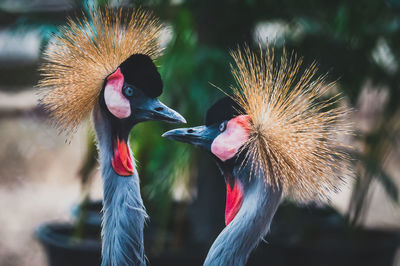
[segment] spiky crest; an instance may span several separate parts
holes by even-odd
[[[103,9],[90,9],[89,18],[83,14],[82,20],[68,18],[68,25],[60,28],[59,33],[54,35],[44,53],[44,62],[40,69],[42,78],[37,85],[40,89],[41,103],[50,113],[56,127],[68,134],[73,132],[81,122],[93,108],[97,100],[105,78],[115,70],[125,60],[133,54],[145,54],[154,59],[159,56],[162,52],[158,44],[158,40],[162,27],[161,23],[149,12],[138,9],[132,11]]]
[[[347,151],[349,147],[345,144],[344,136],[351,134],[351,126],[346,119],[349,109],[342,105],[338,94],[327,100],[321,100],[336,83],[326,83],[325,76],[316,77],[317,69],[315,62],[304,71],[300,71],[302,60],[292,53],[289,57],[285,49],[279,61],[275,60],[274,49],[269,47],[263,52],[261,45],[259,55],[253,52],[247,47],[230,52],[236,65],[230,67],[238,86],[232,88],[234,93],[232,97],[251,118],[251,135],[244,147],[247,151],[246,158],[252,158],[252,172],[261,169],[265,174],[265,181],[273,187],[282,189],[285,194],[300,202],[317,201],[326,199],[329,191],[335,191],[343,180],[350,172],[350,162]]]

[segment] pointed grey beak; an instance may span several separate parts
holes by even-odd
[[[172,123],[186,123],[186,121],[184,117],[174,110],[168,107],[161,102],[157,99],[149,99],[145,104],[138,108],[138,115],[139,117],[143,117],[144,120],[155,120],[167,122]]]
[[[211,144],[215,138],[219,133],[218,131],[212,128],[205,126],[197,126],[199,127],[188,128],[184,128],[174,129],[166,132],[161,136],[169,139],[187,143],[203,148],[207,150],[211,150]]]
[[[152,114],[154,120],[158,120],[173,123],[187,123],[187,122],[183,116],[174,110],[168,107],[161,102],[157,100],[158,103],[156,105],[158,106],[153,106],[153,110]]]

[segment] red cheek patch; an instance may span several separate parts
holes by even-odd
[[[114,146],[114,152],[112,160],[112,166],[114,170],[118,175],[123,176],[129,176],[133,175],[134,171],[133,170],[132,157],[131,159],[129,148],[127,144],[124,140],[120,141],[118,137],[117,140]]]
[[[116,117],[121,119],[129,117],[131,113],[130,103],[128,99],[123,95],[122,90],[124,82],[124,78],[121,72],[119,67],[115,72],[108,76],[104,91],[104,95],[105,103],[109,111]]]
[[[230,120],[227,124],[225,131],[216,137],[213,142],[211,146],[211,152],[216,156],[222,161],[225,161],[235,156],[243,144],[248,140],[249,136],[249,115],[240,115]]]
[[[241,207],[243,200],[243,188],[239,180],[236,180],[233,189],[231,189],[231,187],[228,182],[227,185],[227,195],[226,199],[225,220],[225,225],[228,225],[234,218],[239,211]]]

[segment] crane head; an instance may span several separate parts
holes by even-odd
[[[261,176],[266,184],[277,190],[281,190],[283,194],[300,203],[326,202],[329,198],[353,173],[349,151],[353,149],[347,142],[353,131],[350,116],[350,110],[342,100],[340,94],[332,93],[336,88],[335,84],[327,81],[325,76],[319,76],[316,62],[307,67],[302,66],[303,59],[296,56],[294,52],[288,53],[284,47],[280,58],[275,56],[274,47],[260,48],[258,52],[253,51],[246,45],[231,52],[234,62],[231,66],[231,71],[236,83],[232,87],[232,109],[237,111],[236,116],[230,113],[227,108],[211,107],[208,117],[209,122],[203,127],[176,130],[167,132],[164,136],[180,141],[193,143],[210,151],[217,160],[219,165],[225,165],[243,153],[247,163],[251,163],[249,176]],[[220,102],[219,106],[225,106]]]
[[[156,98],[162,91],[162,81],[153,60],[159,57],[162,53],[159,43],[159,38],[164,27],[152,13],[139,8],[132,10],[124,8],[114,9],[108,8],[90,8],[87,16],[81,18],[69,19],[68,26],[60,27],[59,34],[54,35],[44,53],[44,60],[40,69],[42,76],[38,85],[41,97],[40,104],[48,111],[55,126],[62,132],[72,135],[81,123],[95,108],[100,99],[103,103],[102,109],[106,110],[112,119],[124,120],[124,124],[149,120],[162,120],[170,122],[185,120],[179,115],[160,103]]]
[[[160,74],[158,72],[156,67],[149,56],[142,54],[134,54],[126,60],[112,73],[106,79],[100,97],[100,104],[106,112],[110,119],[124,123],[132,126],[137,123],[149,120],[156,120],[175,123],[185,123],[186,121],[180,114],[161,103],[156,97],[161,95],[163,86]]]
[[[115,71],[105,78],[104,84],[100,94],[99,102],[104,118],[110,122],[112,133],[114,154],[112,160],[112,165],[115,172],[122,176],[129,176],[133,174],[133,166],[127,143],[129,134],[133,126],[138,123],[150,120],[155,120],[176,123],[186,123],[185,119],[177,112],[160,102],[157,98],[162,92],[162,81],[155,65],[149,56],[142,54],[134,54],[124,61]]]
[[[226,206],[225,215],[225,222],[227,226],[234,218],[240,209],[242,203],[248,180],[241,180],[240,177],[233,177],[232,172],[234,167],[239,166],[243,163],[245,158],[243,151],[250,136],[250,122],[249,117],[238,104],[229,97],[224,97],[215,103],[207,112],[205,121],[205,125],[189,128],[182,128],[171,130],[163,134],[162,136],[170,139],[195,145],[209,152],[217,162],[225,177],[227,188]]]

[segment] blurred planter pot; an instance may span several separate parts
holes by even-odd
[[[167,232],[164,247],[161,252],[154,252],[153,248],[157,245],[157,241],[155,237],[154,230],[149,228],[145,234],[145,246],[146,254],[148,258],[148,265],[155,266],[173,265],[176,266],[180,265],[184,266],[191,265],[202,265],[203,263],[209,247],[201,245],[187,239],[177,245],[176,241],[176,235],[171,232]]]
[[[168,208],[168,220],[158,220],[159,216],[153,215],[145,227],[144,236],[144,240],[146,255],[148,258],[148,265],[154,266],[175,265],[175,266],[180,265],[184,266],[191,265],[202,265],[208,250],[209,246],[196,242],[193,235],[186,211],[187,211],[187,204],[185,203],[172,201],[170,206]]]
[[[73,207],[72,211],[72,215],[76,222],[77,221],[78,221],[80,217],[85,216],[84,219],[84,224],[85,228],[88,227],[95,227],[92,229],[97,229],[101,227],[102,217],[102,209],[103,205],[101,200],[96,200],[98,201],[89,201],[84,205],[85,210],[82,210],[82,204],[77,205]]]
[[[270,241],[272,250],[278,250],[282,257],[280,265],[296,265],[319,266],[334,266],[338,265],[345,266],[354,266],[358,265],[367,266],[389,266],[393,265],[393,261],[397,247],[397,240],[395,234],[380,231],[364,230],[354,230],[334,228],[330,229],[326,228],[322,230],[315,228],[313,235],[309,236],[308,239],[293,243],[285,243],[283,239],[279,240],[275,239]],[[248,264],[251,265],[259,265],[257,264]],[[274,256],[274,254],[269,255]]]
[[[258,262],[265,261],[273,261],[272,265],[284,265],[333,266],[339,265],[344,266],[354,266],[358,265],[367,266],[389,266],[393,265],[394,256],[399,244],[399,234],[396,232],[389,232],[374,230],[348,228],[341,215],[331,208],[322,209],[312,208],[299,208],[292,205],[282,206],[278,211],[271,228],[271,233],[268,238],[268,244],[261,244],[249,261],[249,265],[263,265]]]
[[[389,266],[393,265],[394,256],[398,246],[398,234],[375,230],[340,228],[324,228],[322,229],[316,229],[313,233],[308,235],[308,237],[296,251],[298,254],[303,252],[307,254],[307,259],[306,264],[311,266],[314,265],[363,265]]]
[[[165,246],[160,253],[153,251],[158,241],[155,236],[156,232],[159,232],[158,228],[153,224],[158,222],[154,216],[148,223],[145,229],[145,243],[146,255],[148,258],[148,264],[153,266],[172,265],[202,265],[207,251],[207,246],[199,246],[195,243],[191,243],[187,238],[183,240],[184,243],[177,244],[177,239],[176,232],[166,232]],[[101,230],[102,209],[103,205],[101,200],[97,201],[89,201],[85,203],[77,205],[72,209],[72,216],[77,224],[83,214],[84,218],[82,220],[84,224],[84,228],[88,228]],[[176,218],[176,213],[180,207],[173,203],[171,216]],[[187,227],[186,223],[183,227]],[[84,210],[81,209],[83,205]]]
[[[194,243],[191,243],[188,239],[184,239],[180,246],[177,242],[177,237],[174,232],[166,232],[165,246],[160,253],[156,252],[153,252],[154,248],[157,244],[157,239],[155,236],[156,232],[159,232],[158,228],[153,225],[158,222],[154,216],[148,223],[145,229],[145,238],[146,254],[149,260],[148,264],[153,266],[164,265],[201,265],[204,261],[205,255],[207,251],[207,247],[200,247]],[[75,221],[77,225],[82,218],[84,229],[88,228],[101,230],[102,208],[102,200],[97,201],[92,201],[84,202],[73,207],[72,211],[72,215]],[[171,216],[175,217],[179,207],[174,204],[173,203]]]
[[[101,252],[100,231],[88,228],[81,239],[77,239],[73,237],[76,228],[73,225],[64,223],[48,223],[40,226],[36,231],[35,235],[44,248],[46,252],[49,266],[72,266],[70,265],[79,266],[97,266],[101,264]]]

